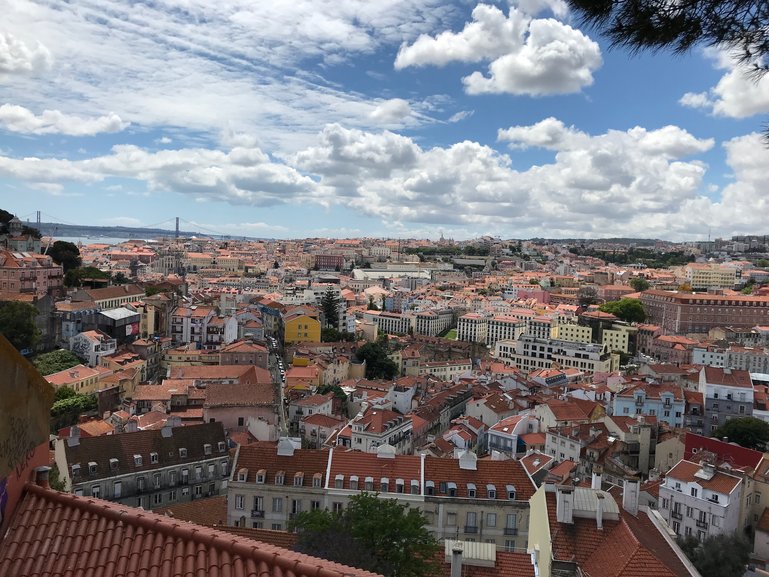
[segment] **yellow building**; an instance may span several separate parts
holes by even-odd
[[[301,313],[287,316],[284,320],[284,341],[286,344],[298,342],[313,342],[317,343],[321,342],[321,325],[318,319],[317,319]]]
[[[613,352],[617,352],[628,353],[632,335],[636,334],[638,330],[636,326],[614,324],[611,329],[604,329],[602,335],[603,339],[603,343],[608,351]]]
[[[79,394],[86,394],[95,393],[100,389],[99,379],[102,375],[109,374],[113,371],[97,368],[91,368],[81,364],[59,372],[48,375],[44,378],[57,390],[62,387],[66,387],[70,388]]]
[[[553,328],[553,338],[573,342],[590,343],[592,338],[592,328],[588,326],[584,326],[575,324],[559,324]]]

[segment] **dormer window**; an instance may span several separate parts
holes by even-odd
[[[344,475],[342,474],[337,474],[335,477],[335,482],[334,487],[337,489],[342,489],[343,487],[344,479]]]
[[[354,476],[350,476],[349,485],[350,490],[358,490],[358,484],[359,480],[358,477],[353,475]]]
[[[241,468],[238,472],[237,480],[240,482],[246,482],[248,474],[248,469],[244,468]]]
[[[467,485],[468,497],[471,498],[476,498],[477,494],[477,492],[476,485],[472,483],[468,483]]]
[[[509,501],[510,500],[515,500],[516,496],[516,490],[514,485],[507,485],[506,488],[507,493]]]
[[[218,442],[218,450],[221,454],[222,453],[226,451],[226,443],[224,442]]]
[[[89,474],[94,476],[97,472],[97,463],[95,462],[90,462],[88,463],[89,467]]]
[[[380,491],[384,493],[385,492],[389,492],[389,478],[385,477],[384,477],[380,479]]]
[[[448,482],[447,485],[447,492],[449,497],[456,497],[456,492],[457,488],[456,483],[452,482]]]
[[[303,486],[303,473],[301,472],[297,472],[296,474],[295,472],[293,483],[295,487],[299,487]]]
[[[491,484],[487,484],[486,488],[487,492],[487,498],[492,499],[496,499],[496,489],[495,485]]]
[[[364,483],[365,491],[369,491],[370,492],[374,490],[374,482],[373,477],[366,477]]]
[[[133,459],[134,457],[134,462],[136,467],[142,466],[143,463],[143,459],[141,455],[139,454],[134,454]]]
[[[420,485],[418,480],[411,480],[410,487],[410,491],[412,495],[418,495],[420,491]]]
[[[313,487],[316,488],[320,488],[322,485],[322,473],[315,473],[313,476]]]
[[[150,462],[153,464],[157,464],[158,462],[158,453],[154,452],[151,452],[150,455]]]
[[[205,444],[204,445],[204,455],[211,455],[212,451],[212,445],[207,443]]]
[[[405,484],[403,479],[396,479],[396,493],[404,493],[404,488]]]
[[[179,457],[182,459],[187,458],[187,449],[185,448],[179,448]]]
[[[275,480],[275,484],[278,485],[283,485],[285,481],[285,472],[283,471],[278,471],[280,472],[276,473]]]
[[[257,471],[256,478],[256,482],[257,484],[261,484],[265,483],[266,474],[266,470],[265,469],[261,469]]]
[[[80,464],[74,464],[71,466],[71,470],[72,476],[73,478],[78,477],[79,477],[80,473],[80,468],[81,470]]]
[[[110,469],[112,471],[116,471],[118,468],[119,461],[115,458],[111,458],[109,461]]]
[[[425,482],[425,489],[427,496],[431,496],[435,494],[435,486],[434,481],[430,480]]]

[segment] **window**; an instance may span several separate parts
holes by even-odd
[[[153,475],[153,484],[155,489],[159,489],[160,488],[161,480],[161,474],[157,473]]]
[[[453,482],[448,482],[447,485],[448,496],[451,497],[455,497],[456,495],[456,484]]]
[[[154,452],[151,452],[150,455],[150,462],[153,464],[157,464],[158,462],[158,453]]]
[[[111,458],[109,461],[111,471],[117,471],[119,462],[117,458]]]
[[[177,471],[169,471],[168,478],[168,480],[169,486],[174,486],[176,485],[177,477]]]
[[[198,497],[202,496],[202,485],[198,485],[194,487],[194,494],[197,498]]]
[[[143,477],[138,477],[137,480],[137,491],[142,493],[145,489],[145,478]]]
[[[496,499],[496,489],[494,485],[488,483],[487,488],[487,498],[492,499]]]
[[[680,534],[680,523],[676,521],[673,521],[673,529],[676,534]]]
[[[297,487],[301,487],[303,484],[303,474],[301,473],[296,473],[294,477],[294,486]]]
[[[278,471],[280,472],[276,473],[275,480],[275,484],[278,485],[282,485],[284,484],[285,476],[285,472],[283,471]]]
[[[196,466],[195,469],[195,476],[198,481],[202,479],[203,477],[203,473],[202,466]]]
[[[698,497],[698,490],[696,487],[692,487],[690,492],[691,496],[696,497]]]
[[[514,552],[515,548],[515,540],[506,540],[505,543],[505,550],[508,552]]]
[[[311,502],[311,510],[319,510],[320,508],[320,501],[314,500],[312,501]]]
[[[335,478],[335,483],[334,487],[337,489],[342,489],[343,487],[344,479],[344,475],[340,474],[337,474]]]
[[[272,526],[272,530],[278,531],[282,530],[282,524],[280,523],[273,523]]]
[[[515,514],[507,514],[506,517],[506,524],[505,528],[508,529],[513,529],[517,528],[517,515]]]
[[[283,499],[279,497],[277,497],[272,499],[272,512],[278,513],[282,512]]]
[[[179,448],[179,457],[183,459],[187,457],[187,449],[185,448]]]
[[[476,492],[477,492],[475,484],[471,483],[467,484],[468,497],[471,498],[476,498]]]
[[[244,495],[240,494],[239,494],[235,496],[235,509],[240,510],[246,509],[245,508],[245,499]]]
[[[100,497],[100,486],[98,485],[93,485],[91,488],[91,495],[96,498]]]
[[[381,478],[380,483],[380,491],[384,493],[385,492],[389,492],[389,478],[383,477],[385,478]]]
[[[496,517],[496,513],[487,513],[486,519],[486,523],[487,527],[496,527],[497,520]]]
[[[475,512],[467,512],[466,515],[466,526],[469,528],[477,528],[477,513]]]
[[[515,500],[516,496],[516,489],[514,485],[508,485],[506,486],[507,496],[509,500]]]
[[[435,486],[433,481],[426,481],[425,488],[426,494],[432,496],[430,495],[434,495]]]
[[[158,492],[153,495],[153,503],[154,505],[158,505],[162,504],[163,500],[162,499],[162,493]]]
[[[291,512],[294,516],[295,515],[302,512],[302,501],[297,499],[293,499],[292,502]]]
[[[141,455],[137,454],[135,454],[134,457],[134,462],[136,467],[142,466],[142,462],[143,460]]]
[[[358,477],[353,475],[354,476],[350,476],[349,483],[349,488],[352,490],[357,490],[358,488]]]
[[[120,498],[122,494],[122,482],[120,481],[115,481],[113,485],[113,497],[116,498]]]
[[[91,475],[95,475],[97,472],[97,463],[95,462],[89,462],[89,474]]]
[[[211,455],[212,451],[212,445],[207,443],[205,444],[204,445],[204,455]]]
[[[410,486],[411,494],[414,495],[418,495],[420,491],[419,481],[415,480],[412,480]]]
[[[257,471],[256,478],[256,483],[259,484],[263,484],[265,481],[266,472],[264,469]]]
[[[321,473],[317,473],[313,475],[313,487],[316,488],[320,488],[322,485],[322,475]],[[373,481],[372,484],[373,486]]]
[[[456,526],[456,513],[454,512],[450,512],[448,513],[447,514],[447,525],[450,526]]]
[[[343,508],[343,504],[340,502],[333,502],[332,505],[332,511],[335,513],[339,513],[341,512]]]
[[[405,484],[403,479],[396,479],[396,493],[404,493],[404,488]]]
[[[220,441],[219,443],[218,441],[218,451],[221,452],[225,452],[226,448],[226,446],[225,442]]]

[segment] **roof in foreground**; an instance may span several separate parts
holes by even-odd
[[[0,575],[27,577],[42,575],[109,575],[115,577],[146,574],[161,577],[197,575],[231,575],[235,577],[266,577],[272,575],[284,577],[335,577],[350,576],[373,577],[377,574],[305,555],[210,528],[184,522],[145,511],[98,499],[77,496],[30,485],[12,520],[9,530],[0,545]]]

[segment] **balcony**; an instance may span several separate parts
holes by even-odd
[[[702,520],[697,520],[696,522],[696,526],[699,528],[708,530],[708,524],[706,521]]]
[[[264,518],[265,512],[264,510],[258,510],[256,509],[251,511],[251,518],[254,519],[260,518]]]
[[[671,517],[674,519],[681,520],[683,519],[683,516],[681,512],[676,511],[672,511],[671,513]]]
[[[469,534],[477,534],[478,532],[478,527],[476,526],[465,525],[464,528],[464,533]]]
[[[504,530],[504,535],[509,536],[514,536],[518,534],[518,529],[515,527],[505,527]]]

